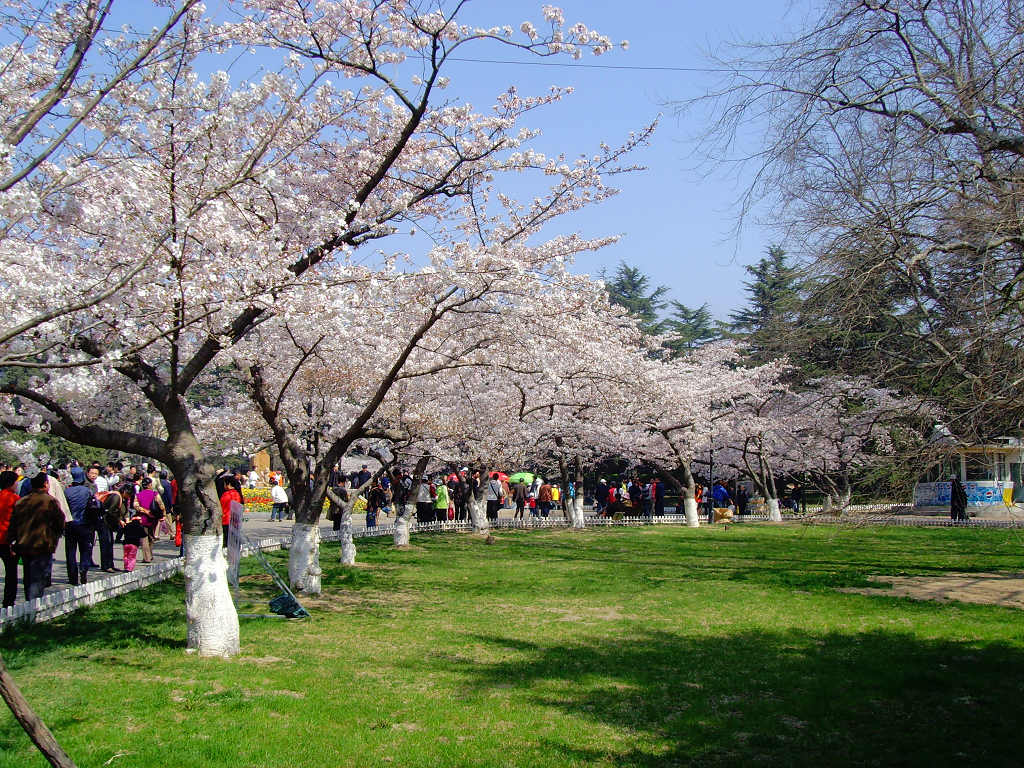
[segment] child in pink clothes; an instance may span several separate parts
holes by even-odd
[[[127,573],[133,571],[135,567],[139,547],[143,538],[147,535],[140,516],[134,516],[124,527],[123,537],[124,535],[123,554],[124,569]]]

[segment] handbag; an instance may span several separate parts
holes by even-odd
[[[450,521],[455,519],[455,511],[453,506],[449,504],[447,516],[448,514],[448,520]]]

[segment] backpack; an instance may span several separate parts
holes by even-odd
[[[86,503],[83,519],[86,525],[95,528],[101,523],[103,509],[101,504],[94,493],[90,495]]]

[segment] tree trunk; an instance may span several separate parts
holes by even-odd
[[[580,530],[585,529],[585,525],[584,502],[582,494],[579,490],[576,497],[567,505],[567,510],[570,516],[571,526],[573,529]]]
[[[700,527],[700,522],[696,500],[694,496],[683,497],[683,511],[686,521],[687,527]]]
[[[340,561],[342,565],[350,566],[355,565],[357,552],[354,543],[352,533],[352,526],[351,507],[342,511],[342,519],[340,525]]]
[[[489,522],[486,516],[486,510],[487,502],[485,496],[475,493],[470,496],[468,505],[474,533],[487,533],[489,530]]]
[[[824,495],[822,510],[822,515],[829,515],[833,514],[834,498],[832,493],[829,492]]]
[[[227,563],[222,551],[221,509],[213,481],[215,469],[203,456],[200,446],[190,431],[182,431],[168,438],[170,457],[169,464],[179,483],[179,495],[175,509],[181,514],[183,526],[185,593],[187,628],[187,649],[203,656],[230,656],[238,653],[240,644],[238,616],[230,594],[227,576]]]
[[[320,536],[319,525],[295,521],[292,530],[292,542],[289,554],[289,582],[293,590],[305,594],[314,595],[321,593],[321,569],[319,563],[319,548]]]
[[[574,483],[575,495],[571,502],[567,499],[566,508],[566,516],[570,518],[572,528],[578,530],[585,529],[584,502],[585,493],[584,488],[584,480],[581,461],[578,455],[574,458]]]
[[[781,522],[782,518],[779,505],[779,500],[776,498],[766,498],[766,506],[768,513],[769,521]]]
[[[227,563],[221,547],[221,536],[184,534],[185,558],[184,572],[187,627],[187,648],[204,656],[218,656],[227,657],[237,654],[240,649],[239,626],[237,613],[231,598],[227,578]]]
[[[848,487],[837,492],[836,499],[837,513],[841,516],[846,514],[851,501],[852,493],[851,489]]]
[[[288,569],[290,586],[294,592],[312,595],[321,594],[321,577],[322,571],[319,564],[319,520],[322,509],[326,487],[321,488],[319,482],[315,488],[310,488],[310,474],[302,467],[298,467],[295,472],[289,473],[292,492],[292,509],[295,520],[292,530],[293,540],[289,553]]]
[[[696,483],[688,466],[680,462],[679,468],[685,480],[681,483],[671,472],[661,471],[662,477],[672,485],[681,498],[683,505],[683,512],[688,527],[699,527],[700,523],[695,495],[696,491]]]
[[[404,507],[405,511],[403,515],[398,516],[395,523],[394,546],[399,547],[404,547],[409,546],[410,540],[410,521],[415,514],[415,503],[406,503]]]

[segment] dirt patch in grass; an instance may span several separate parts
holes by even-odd
[[[873,581],[892,585],[891,589],[883,588],[843,588],[838,591],[850,593],[903,597],[922,600],[955,601],[993,605],[1024,609],[1024,573],[954,573],[941,576],[900,577],[896,576],[874,576],[868,577]]]

